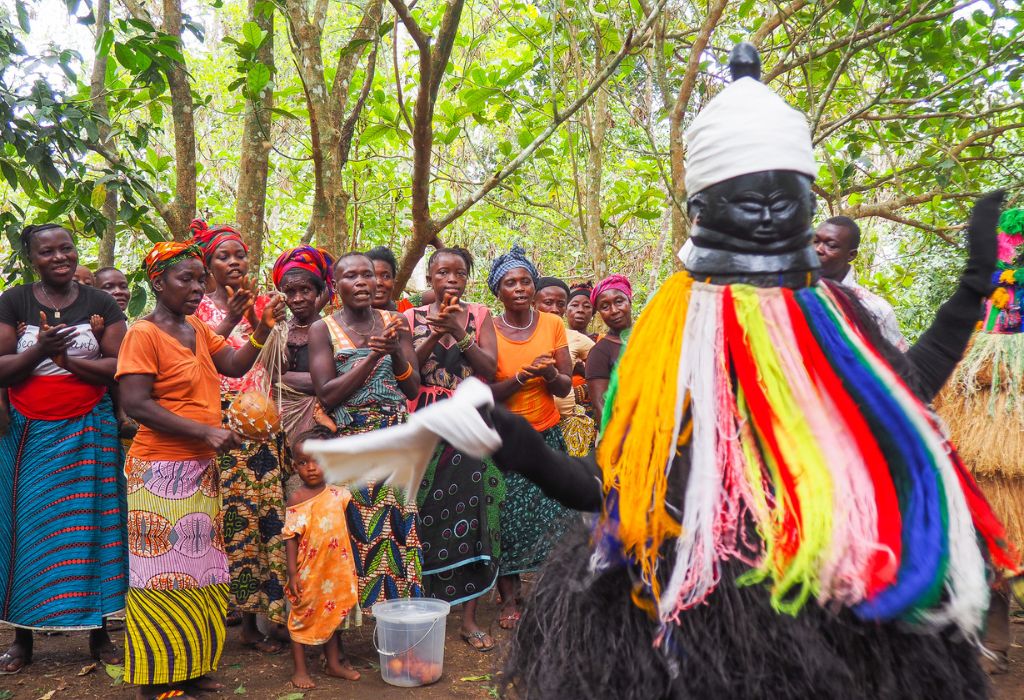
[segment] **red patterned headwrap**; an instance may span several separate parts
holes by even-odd
[[[295,269],[302,269],[323,280],[327,289],[333,290],[333,269],[334,261],[332,257],[327,251],[307,245],[303,245],[285,251],[279,256],[272,269],[272,280],[275,287],[279,288],[284,275],[289,271]]]
[[[248,254],[248,248],[237,231],[228,225],[221,225],[210,228],[205,220],[199,219],[194,219],[189,226],[193,236],[193,242],[201,248],[204,256],[205,264],[209,265],[217,248],[222,244],[228,241],[237,241]]]
[[[631,284],[625,276],[618,274],[613,274],[603,279],[595,285],[593,289],[590,293],[590,302],[596,309],[598,296],[604,292],[610,290],[618,290],[625,294],[628,299],[632,300],[633,294]]]
[[[203,261],[202,252],[198,245],[191,242],[165,241],[156,244],[146,256],[144,260],[144,268],[148,277],[151,281],[155,279],[168,269],[185,260],[193,258]]]

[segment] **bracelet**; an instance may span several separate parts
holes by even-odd
[[[470,333],[466,333],[462,339],[458,340],[456,344],[458,348],[461,352],[465,352],[475,343],[475,339]]]
[[[411,363],[407,363],[407,367],[405,371],[400,374],[395,376],[396,381],[400,382],[405,380],[409,378],[413,373],[413,369]]]
[[[518,383],[522,386],[526,385],[519,377],[520,372],[517,372],[514,377],[517,382]]]
[[[249,342],[252,346],[258,350],[263,349],[265,343],[260,343],[255,340],[255,334],[249,336]]]

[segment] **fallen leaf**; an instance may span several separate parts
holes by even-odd
[[[470,676],[463,677],[458,680],[465,682],[479,682],[488,681],[492,679],[492,677],[489,673],[484,675]]]
[[[62,678],[59,683],[57,687],[45,693],[36,700],[52,700],[57,692],[65,690],[67,687],[66,681]]]
[[[97,667],[97,663],[93,663],[83,667],[78,673],[77,676],[84,676],[89,674],[93,672]]]
[[[298,692],[294,692],[280,697],[276,700],[303,700],[304,696],[304,693]]]
[[[243,695],[247,693],[246,689],[244,685],[240,685],[234,690],[234,694],[239,695]]]
[[[121,685],[124,681],[124,665],[104,664],[106,673],[113,681],[113,685]]]
[[[13,691],[4,689],[6,690],[0,690],[0,700],[9,700],[14,697]]]

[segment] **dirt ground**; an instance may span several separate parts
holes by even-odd
[[[203,696],[207,698],[251,698],[261,700],[311,700],[331,698],[370,698],[374,700],[472,698],[496,697],[493,681],[507,633],[497,628],[497,605],[488,599],[480,605],[480,620],[493,628],[499,647],[486,655],[472,650],[457,636],[461,621],[461,610],[455,609],[447,619],[447,635],[443,676],[437,684],[419,688],[398,688],[383,683],[377,666],[378,658],[372,643],[372,623],[344,635],[346,650],[364,677],[355,683],[326,677],[314,670],[317,689],[301,693],[292,688],[289,681],[291,668],[290,655],[265,656],[242,647],[238,641],[238,628],[231,629],[217,678],[227,686],[225,690]],[[0,676],[0,700],[49,700],[111,698],[126,700],[133,697],[132,687],[115,683],[101,665],[94,667],[87,655],[87,633],[72,634],[36,638],[34,663],[16,676]],[[1010,673],[994,678],[994,700],[1024,700],[1024,624],[1014,624],[1014,631],[1019,642],[1012,647]],[[6,648],[14,635],[11,629],[0,629],[0,649]],[[123,631],[113,634],[119,645],[123,645]]]

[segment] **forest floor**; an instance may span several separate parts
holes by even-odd
[[[382,682],[372,638],[373,623],[344,634],[345,647],[353,663],[362,673],[362,680],[350,682],[324,676],[310,658],[310,667],[318,688],[301,693],[290,685],[291,662],[289,653],[267,656],[245,648],[238,641],[238,628],[229,628],[229,636],[216,677],[227,686],[224,690],[199,696],[208,699],[311,700],[331,698],[371,698],[375,700],[415,699],[420,700],[497,697],[494,679],[509,632],[498,629],[496,602],[487,598],[481,602],[479,613],[482,624],[493,628],[498,647],[487,655],[472,650],[460,639],[461,609],[454,610],[448,618],[443,677],[438,683],[420,688],[398,688]],[[94,666],[87,654],[87,633],[80,632],[36,638],[34,663],[16,676],[0,676],[0,700],[49,700],[114,698],[125,700],[134,697],[133,688],[114,681],[102,665]],[[1019,642],[1011,650],[1010,673],[994,677],[994,700],[1023,700],[1024,693],[1024,624],[1014,624],[1013,629]],[[10,628],[0,629],[0,649],[6,648],[14,634]],[[112,633],[123,649],[123,631]]]

